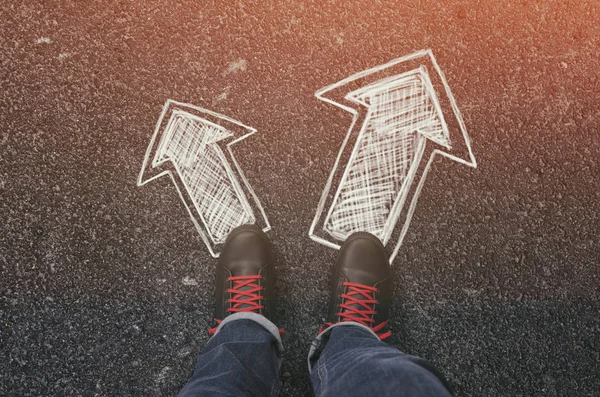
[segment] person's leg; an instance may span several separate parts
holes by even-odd
[[[180,392],[178,396],[239,396],[243,395],[262,396],[273,396],[277,394],[279,386],[279,372],[281,361],[282,346],[277,327],[265,318],[253,313],[239,313],[227,317],[219,326],[215,334],[201,352],[192,376]]]
[[[361,396],[365,395],[388,396],[451,396],[449,389],[443,377],[425,360],[405,354],[382,341],[392,334],[386,330],[392,293],[392,277],[391,268],[384,248],[377,236],[362,232],[349,236],[342,246],[332,274],[332,294],[327,322],[322,328],[312,345],[309,354],[309,369],[314,390],[317,396]]]
[[[451,396],[443,376],[430,364],[424,359],[406,354],[382,341],[367,327],[355,323],[345,322],[333,326],[323,332],[313,343],[309,360],[311,368],[311,381],[316,396],[404,396],[408,397]]]
[[[239,396],[243,395],[262,396],[276,395],[279,388],[279,373],[283,349],[279,330],[271,321],[274,309],[274,267],[269,243],[265,234],[256,226],[245,225],[231,231],[220,254],[216,278],[216,316],[219,326],[209,331],[214,335],[200,354],[194,373],[180,392],[179,396]]]

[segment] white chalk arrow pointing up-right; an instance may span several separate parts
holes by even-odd
[[[406,233],[428,170],[437,153],[472,167],[476,167],[476,161],[471,150],[470,141],[460,112],[444,76],[430,50],[425,50],[356,74],[317,92],[316,97],[354,114],[354,119],[343,144],[325,188],[309,233],[313,240],[334,248],[339,248],[339,243],[355,231],[367,231],[379,237],[386,246],[394,235],[397,239],[389,261],[394,259]],[[351,152],[346,153],[352,140]],[[346,163],[342,169],[340,162]]]

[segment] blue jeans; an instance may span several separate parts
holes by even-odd
[[[378,339],[370,329],[357,323],[346,322],[331,326],[315,339],[311,347],[308,360],[313,388],[316,396],[451,396],[444,378],[424,359],[408,355]],[[253,313],[237,313],[226,317],[199,356],[194,373],[178,396],[275,396],[279,390],[279,373],[283,348],[277,327],[265,318]]]

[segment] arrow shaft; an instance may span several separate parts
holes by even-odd
[[[231,229],[241,224],[256,222],[248,201],[235,176],[219,147],[215,145],[209,145],[201,157],[197,157],[195,162],[189,167],[182,168],[180,175],[187,192],[207,230],[213,243],[223,243]]]
[[[326,231],[335,238],[342,240],[354,231],[358,230],[369,231],[386,243],[395,225],[395,216],[402,206],[406,191],[412,180],[415,160],[419,160],[422,153],[424,139],[412,128],[403,128],[390,131],[386,129],[382,131],[373,120],[373,113],[369,111],[358,137],[352,154],[324,223]]]
[[[423,138],[423,150],[421,154],[421,160],[416,165],[413,176],[413,181],[418,180],[418,184],[412,183],[408,186],[401,206],[398,210],[398,215],[395,220],[395,223],[401,222],[402,228],[399,233],[398,239],[389,261],[393,261],[397,255],[408,230],[413,215],[416,208],[417,202],[425,183],[426,178],[436,154],[442,154],[444,153],[436,149],[437,150],[426,150],[426,140]],[[406,202],[411,202],[406,210],[402,210]],[[428,157],[427,161],[422,160]]]

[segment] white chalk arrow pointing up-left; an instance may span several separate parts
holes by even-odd
[[[256,130],[226,116],[195,106],[168,100],[157,123],[155,131],[147,150],[137,183],[141,186],[164,175],[170,176],[194,223],[202,239],[207,246],[212,256],[218,257],[220,248],[231,230],[242,224],[255,223],[259,225],[266,231],[270,230],[270,225],[258,198],[245,177],[231,150],[231,146],[253,134]]]

